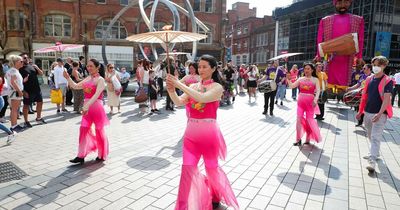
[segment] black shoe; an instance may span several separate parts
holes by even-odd
[[[106,161],[103,159],[98,157],[97,156],[95,160],[97,161],[101,161],[99,162]]]
[[[270,116],[274,116],[273,112],[270,112]]]
[[[235,101],[235,97],[233,97],[232,99],[233,103]]]
[[[359,123],[354,126],[358,127],[362,126],[362,123]]]
[[[74,163],[78,163],[83,164],[84,162],[84,158],[75,157],[74,159],[69,160],[69,162]]]
[[[267,111],[265,110],[261,113],[264,115],[268,114],[267,113]]]
[[[281,101],[280,105],[283,106],[283,102]]]
[[[30,110],[29,109],[28,114],[34,114],[34,112]]]
[[[220,207],[220,202],[212,202],[213,209],[216,209]]]
[[[156,111],[153,109],[151,109],[151,113],[154,113]]]
[[[307,141],[303,144],[305,145],[309,145],[310,143],[311,142]]]
[[[47,124],[47,122],[42,118],[38,119],[37,117],[36,122],[43,124]]]
[[[30,122],[25,122],[24,125],[24,127],[31,128],[32,128],[32,124],[31,126]]]
[[[10,129],[13,133],[14,131],[17,132],[21,131],[25,128],[19,125],[18,125],[13,128],[12,126]]]
[[[293,143],[293,146],[301,146],[301,141],[297,141],[299,142]]]
[[[278,101],[276,99],[275,104],[278,104]]]
[[[60,113],[60,109],[57,109],[57,113]]]

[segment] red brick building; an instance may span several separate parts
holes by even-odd
[[[0,22],[0,35],[5,34],[2,40],[5,44],[0,46],[0,53],[5,57],[11,53],[29,52],[35,57],[35,62],[47,70],[49,65],[55,60],[55,53],[39,54],[32,52],[39,48],[53,45],[58,41],[64,43],[84,44],[85,48],[62,53],[64,58],[68,56],[76,58],[82,54],[102,60],[101,51],[102,36],[111,19],[127,4],[129,0],[3,0],[0,4],[0,10],[2,14]],[[134,6],[126,11],[112,28],[106,48],[108,61],[120,66],[133,67],[134,62],[141,54],[137,45],[125,40],[127,36],[147,31],[139,11],[139,6]],[[202,40],[198,47],[198,55],[208,53],[220,58],[224,40],[223,21],[226,16],[226,0],[219,1],[215,0],[191,0],[191,4],[195,12],[195,16],[208,26],[209,30],[207,40]],[[155,28],[159,29],[166,24],[172,24],[172,14],[169,9],[160,3],[155,16]],[[180,27],[182,31],[191,31],[191,21],[180,12]],[[174,48],[178,51],[184,51],[191,52],[192,44],[177,44]],[[173,1],[185,8],[184,0]],[[146,14],[150,14],[150,8],[146,8]],[[201,29],[198,33],[205,33]]]
[[[230,32],[231,37],[227,41],[227,46],[232,48],[232,60],[235,65],[254,63],[256,60],[252,57],[257,55],[256,52],[257,48],[261,45],[257,45],[256,39],[259,38],[253,33],[258,29],[263,26],[268,25],[273,23],[272,16],[264,16],[264,18],[251,17],[241,20],[234,22],[231,26]],[[259,33],[265,33],[264,32],[257,32]]]
[[[255,7],[251,9],[249,7],[249,3],[243,2],[238,2],[233,4],[232,5],[232,9],[227,11],[227,16],[230,24],[250,17],[256,17],[257,8]]]
[[[267,62],[270,58],[274,57],[275,43],[275,23],[270,16],[268,17],[263,26],[259,27],[252,31],[250,39],[251,39],[250,56],[250,62],[257,64],[259,68],[263,69],[267,66]]]

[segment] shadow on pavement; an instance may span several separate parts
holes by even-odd
[[[328,127],[331,132],[336,135],[340,135],[341,134],[340,130],[341,132],[341,129],[336,127],[336,126],[333,125],[325,122],[323,121],[319,121],[316,123],[318,123],[320,128],[322,127],[326,127],[324,126]]]
[[[27,187],[8,195],[10,196],[22,192],[27,194],[32,199],[26,202],[13,209],[27,209],[25,205],[37,206],[38,205],[45,205],[51,203],[56,200],[59,196],[62,189],[66,189],[75,185],[81,182],[90,177],[90,173],[95,171],[99,169],[105,165],[101,162],[91,161],[81,165],[71,165],[63,169],[53,172],[48,173],[56,175],[56,176],[47,181],[45,185],[39,189],[35,188]],[[53,188],[57,188],[60,186],[62,187],[49,195],[47,191]],[[38,199],[38,195],[44,199]],[[36,209],[32,207],[28,209]]]
[[[161,154],[165,149],[169,149],[174,151],[173,152],[172,157],[178,158],[182,157],[182,150],[183,138],[181,138],[177,143],[176,145],[172,147],[170,146],[166,146],[161,148],[156,154],[157,155]]]
[[[368,176],[372,178],[377,178],[385,183],[394,189],[398,194],[400,191],[400,180],[396,177],[395,177],[394,173],[392,173],[384,162],[385,161],[380,160],[376,162],[379,169],[379,174],[378,172],[372,173],[368,173]]]
[[[328,107],[327,108],[329,113],[331,113],[335,114],[338,118],[338,119],[347,121],[354,122],[354,120],[348,119],[348,113],[349,109],[344,108]]]
[[[137,157],[133,158],[128,161],[127,160],[127,165],[132,168],[139,170],[152,171],[154,171],[166,168],[171,164],[170,161],[167,160],[163,158],[147,156],[140,156],[142,157]]]
[[[324,155],[324,150],[321,149],[313,145],[304,145],[301,147],[301,151],[304,156],[306,156],[309,161],[301,161],[299,167],[299,171],[302,172],[304,171],[305,165],[309,164],[315,167],[323,169],[325,177],[331,178],[338,181],[342,174],[342,173],[338,168],[332,165],[331,165],[329,157]]]
[[[275,116],[265,115],[265,117],[259,120],[265,122],[266,122],[270,124],[278,125],[280,127],[284,128],[288,125],[291,124],[287,121],[286,121],[282,118]]]
[[[312,186],[314,185],[319,187],[319,189],[321,189],[322,188],[326,190],[313,190],[308,189],[308,192],[304,192],[313,195],[327,195],[331,193],[331,188],[325,183],[313,177],[304,174],[289,172],[287,173],[281,173],[277,175],[277,179],[278,179],[280,183],[296,191],[303,192],[306,190],[302,189],[296,188],[296,185],[293,185],[293,183],[284,182],[286,176],[287,177],[299,177],[301,176],[307,180],[312,180]]]

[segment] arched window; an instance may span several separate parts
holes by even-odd
[[[207,35],[207,38],[199,41],[199,43],[210,44],[212,44],[213,40],[213,28],[211,26],[207,25],[206,26],[208,27],[209,31],[207,32],[204,31],[201,27],[197,26],[197,30],[199,34],[203,34]]]
[[[108,34],[108,38],[111,39],[124,39],[127,37],[127,33],[126,29],[123,24],[119,21],[116,21],[112,27],[110,32]],[[103,38],[103,34],[106,32],[107,28],[110,23],[111,19],[106,19],[102,20],[97,24],[95,32],[95,39],[101,39]]]
[[[71,24],[71,19],[69,16],[61,15],[46,15],[44,21],[44,32],[45,36],[64,37],[70,37],[72,33]]]

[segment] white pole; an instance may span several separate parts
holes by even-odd
[[[274,56],[275,58],[278,54],[278,43],[279,27],[279,20],[276,21],[275,36],[275,49]]]

